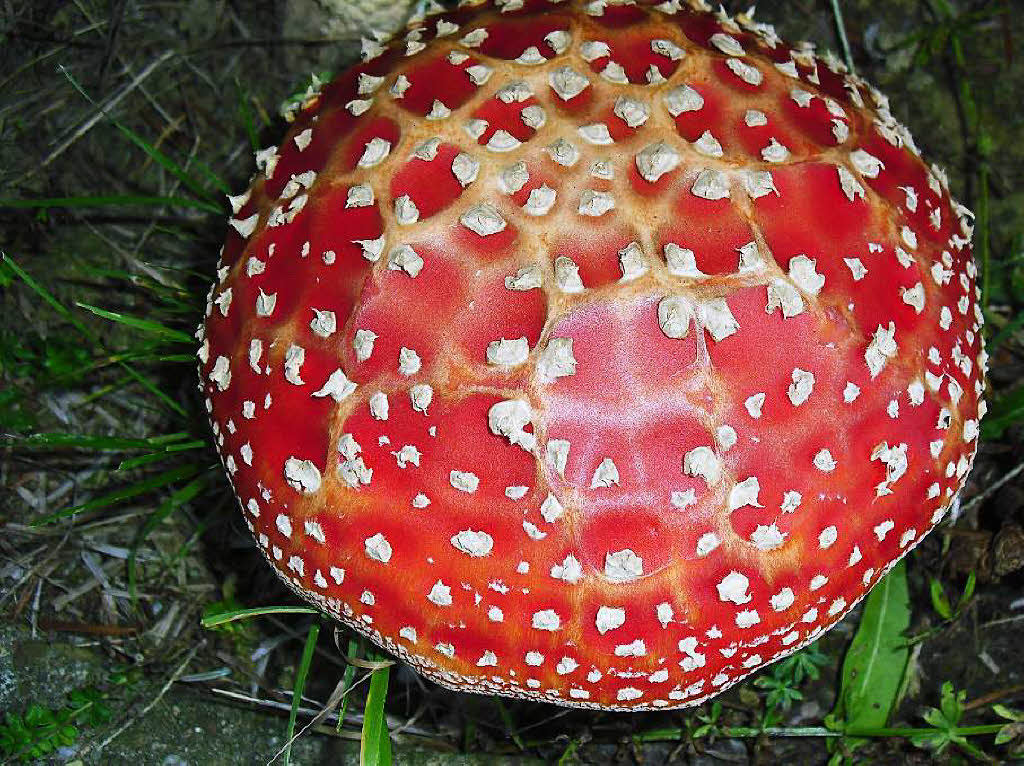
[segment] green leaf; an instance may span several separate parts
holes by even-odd
[[[23,715],[6,713],[0,727],[0,754],[24,762],[44,757],[56,751],[59,747],[72,745],[79,735],[79,725],[94,726],[110,719],[110,711],[100,703],[104,694],[94,687],[84,687],[68,693],[68,705],[54,710],[35,703],[28,706]]]
[[[976,581],[976,574],[973,569],[969,574],[962,593],[957,603],[956,612],[960,613],[972,598],[975,591]]]
[[[314,621],[310,626],[301,659],[296,674],[286,735],[286,744],[282,759],[284,766],[288,766],[290,762],[292,741],[295,735],[295,726],[305,684],[311,666],[320,628],[319,622]]]
[[[955,692],[951,681],[945,681],[942,687],[940,706],[943,715],[948,722],[950,727],[954,727],[958,725],[963,715],[963,705],[966,698],[966,691]]]
[[[859,627],[852,641],[843,664],[839,696],[833,714],[836,720],[845,720],[845,729],[855,736],[854,731],[884,728],[896,704],[901,683],[909,661],[910,651],[903,637],[910,624],[910,601],[904,562],[899,562],[867,597]]]
[[[104,703],[97,701],[84,711],[81,721],[84,725],[95,727],[100,726],[110,721],[113,715],[113,711]]]
[[[944,714],[943,711],[937,708],[928,708],[924,713],[922,717],[929,724],[936,729],[943,730],[950,728],[950,723]]]
[[[946,749],[951,743],[970,753],[977,754],[976,750],[966,739],[964,730],[956,730],[964,712],[963,705],[967,695],[965,691],[955,692],[952,682],[947,681],[943,683],[939,708],[928,708],[923,715],[924,720],[935,730],[911,736],[911,741],[917,746],[931,749],[938,753]]]
[[[992,710],[997,715],[1007,720],[1015,722],[1024,722],[1024,711],[1019,711],[1002,704],[997,703],[992,706]]]
[[[953,615],[951,605],[940,581],[934,577],[930,577],[930,592],[932,605],[936,612],[945,620],[950,620]]]
[[[360,766],[390,766],[392,762],[391,745],[384,709],[388,685],[390,666],[373,670],[365,709],[360,748]]]
[[[1024,738],[1024,723],[1015,722],[1009,723],[1002,727],[996,734],[994,742],[997,745],[1001,745]]]
[[[31,704],[25,713],[24,718],[25,724],[30,727],[38,727],[54,722],[54,714],[48,709],[38,704]]]
[[[926,731],[914,734],[910,736],[910,741],[917,747],[934,751],[940,753],[948,746],[949,740],[944,732],[936,730],[937,731]]]

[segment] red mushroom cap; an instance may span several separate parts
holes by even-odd
[[[271,564],[297,593],[448,687],[582,706],[636,710],[694,705],[821,636],[942,518],[965,480],[976,451],[985,365],[969,212],[950,198],[944,173],[925,164],[883,95],[807,44],[787,46],[768,25],[672,0],[658,5],[508,0],[429,14],[390,44],[366,43],[363,62],[308,96],[282,146],[258,152],[256,180],[238,199],[201,336],[201,380],[220,454],[254,535]]]

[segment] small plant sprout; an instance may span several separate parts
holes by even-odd
[[[72,690],[68,695],[65,707],[51,708],[38,704],[30,704],[24,713],[6,712],[0,726],[0,755],[21,762],[29,762],[54,756],[59,748],[72,745],[77,739],[82,728],[101,726],[110,720],[112,712],[105,701],[106,695],[97,688],[90,686]]]

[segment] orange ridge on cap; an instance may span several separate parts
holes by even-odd
[[[892,117],[886,97],[806,42],[792,47],[747,14],[731,18],[699,1],[650,3],[510,0],[431,9],[390,42],[365,41],[363,62],[310,91],[281,145],[258,152],[252,186],[237,198],[199,338],[200,382],[220,456],[260,550],[294,592],[448,687],[584,707],[636,710],[693,706],[822,635],[939,522],[965,481],[976,453],[986,365],[968,211],[950,197],[944,172],[923,162],[909,132]]]

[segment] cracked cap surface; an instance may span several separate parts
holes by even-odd
[[[201,384],[221,457],[260,549],[294,591],[449,687],[574,705],[635,710],[695,705],[821,635],[941,519],[965,480],[977,447],[985,367],[969,212],[951,199],[942,170],[926,165],[884,96],[808,44],[788,45],[766,24],[672,1],[656,5],[508,0],[429,12],[391,42],[365,41],[364,62],[310,91],[282,145],[258,152],[254,183],[238,197],[199,339]]]

